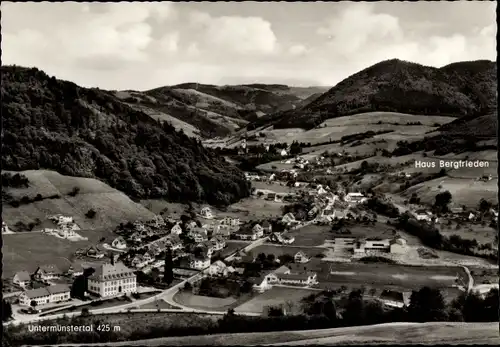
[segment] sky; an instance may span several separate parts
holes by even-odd
[[[481,1],[459,2],[318,2],[274,3],[254,2],[232,3],[187,2],[181,3],[160,2],[154,3],[56,3],[44,2],[16,3],[2,2],[2,65],[16,65],[39,68],[48,74],[88,87],[118,90],[145,90],[167,85],[189,82],[216,84],[279,83],[298,86],[332,86],[349,76],[380,61],[395,58],[438,67],[457,61],[487,59],[496,61],[496,2]]]

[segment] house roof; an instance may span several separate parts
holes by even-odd
[[[224,268],[228,267],[227,266],[223,261],[219,260],[215,262],[211,265],[216,266],[218,266]]]
[[[301,250],[299,251],[294,255],[296,256],[301,255],[299,256],[308,257],[306,253]]]
[[[258,277],[252,277],[248,278],[248,281],[253,284],[255,285],[259,285],[263,282],[267,275],[262,275]]]
[[[297,280],[307,280],[310,275],[311,277],[312,273],[297,273],[295,274],[277,274],[277,275],[280,279]]]
[[[50,295],[49,291],[44,287],[40,288],[39,288],[26,291],[23,294],[27,296],[30,299],[45,297]]]
[[[287,272],[290,272],[290,268],[284,265],[280,267],[273,272],[276,274],[283,274]]]
[[[17,277],[19,281],[29,281],[31,278],[30,274],[26,271],[19,271],[21,272],[17,272],[14,277]]]
[[[64,284],[55,284],[57,285],[52,285],[48,287],[46,287],[47,291],[51,294],[56,294],[63,293],[71,291],[70,290],[69,286]]]
[[[127,278],[135,277],[134,271],[125,266],[122,262],[119,262],[114,265],[110,264],[103,264],[97,267],[95,272],[89,278],[99,281],[106,281]]]

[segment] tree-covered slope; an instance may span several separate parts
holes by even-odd
[[[166,122],[162,123],[120,101],[113,93],[97,89],[87,89],[70,82],[58,80],[35,68],[31,69],[5,65],[2,69],[1,95],[2,99],[2,169],[9,170],[50,169],[66,175],[97,178],[135,198],[163,198],[174,201],[204,201],[214,204],[227,204],[249,195],[249,187],[243,173],[203,147],[200,143],[175,130],[173,126]]]
[[[252,128],[261,125],[273,125],[277,128],[294,128],[298,127],[309,129],[321,124],[326,119],[373,111],[384,111],[426,115],[452,116],[459,117],[465,116],[476,117],[488,112],[491,108],[496,106],[497,75],[495,62],[483,60],[479,61],[455,63],[441,68],[435,68],[395,59],[381,62],[365,69],[345,79],[325,93],[300,109],[286,111],[264,117],[247,127]]]

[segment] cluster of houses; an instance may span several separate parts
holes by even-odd
[[[187,223],[183,223],[172,221],[172,225],[165,235],[146,244],[144,244],[139,236],[143,235],[148,229],[140,222],[134,223],[134,232],[127,238],[137,246],[131,247],[133,254],[131,258],[127,253],[124,260],[136,269],[142,269],[151,264],[158,262],[157,258],[169,247],[174,253],[174,259],[181,256],[189,256],[189,266],[193,269],[199,270],[207,268],[210,264],[212,255],[226,247],[226,241],[232,235],[237,238],[253,240],[256,234],[262,236],[262,230],[255,228],[254,232],[244,231],[240,231],[240,219],[228,217],[217,219],[209,207],[204,207],[198,214],[205,222],[195,221],[191,221]],[[181,238],[181,233],[194,240],[194,248],[198,251],[194,254],[190,254],[185,251],[186,247]],[[122,235],[113,240],[112,247],[124,251],[127,247],[127,240]]]
[[[126,267],[123,263],[119,262],[115,263],[114,258],[110,262],[99,264],[74,264],[64,271],[52,264],[39,266],[33,274],[26,271],[20,271],[13,276],[12,282],[25,290],[18,296],[20,305],[25,306],[41,306],[70,300],[71,296],[71,290],[69,284],[56,284],[50,282],[63,278],[73,279],[83,274],[85,269],[93,267],[94,271],[88,278],[87,292],[104,298],[122,294],[136,292],[136,276],[133,270]],[[43,283],[48,285],[38,288],[32,289],[27,289],[36,281]]]
[[[82,236],[75,232],[81,228],[75,223],[73,217],[64,216],[60,215],[48,216],[48,219],[54,223],[58,228],[44,228],[43,232],[62,238],[67,239],[77,238],[81,240]]]

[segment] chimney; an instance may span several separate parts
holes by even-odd
[[[111,262],[111,266],[112,264],[114,267],[115,263],[115,254],[112,253],[110,258]]]

